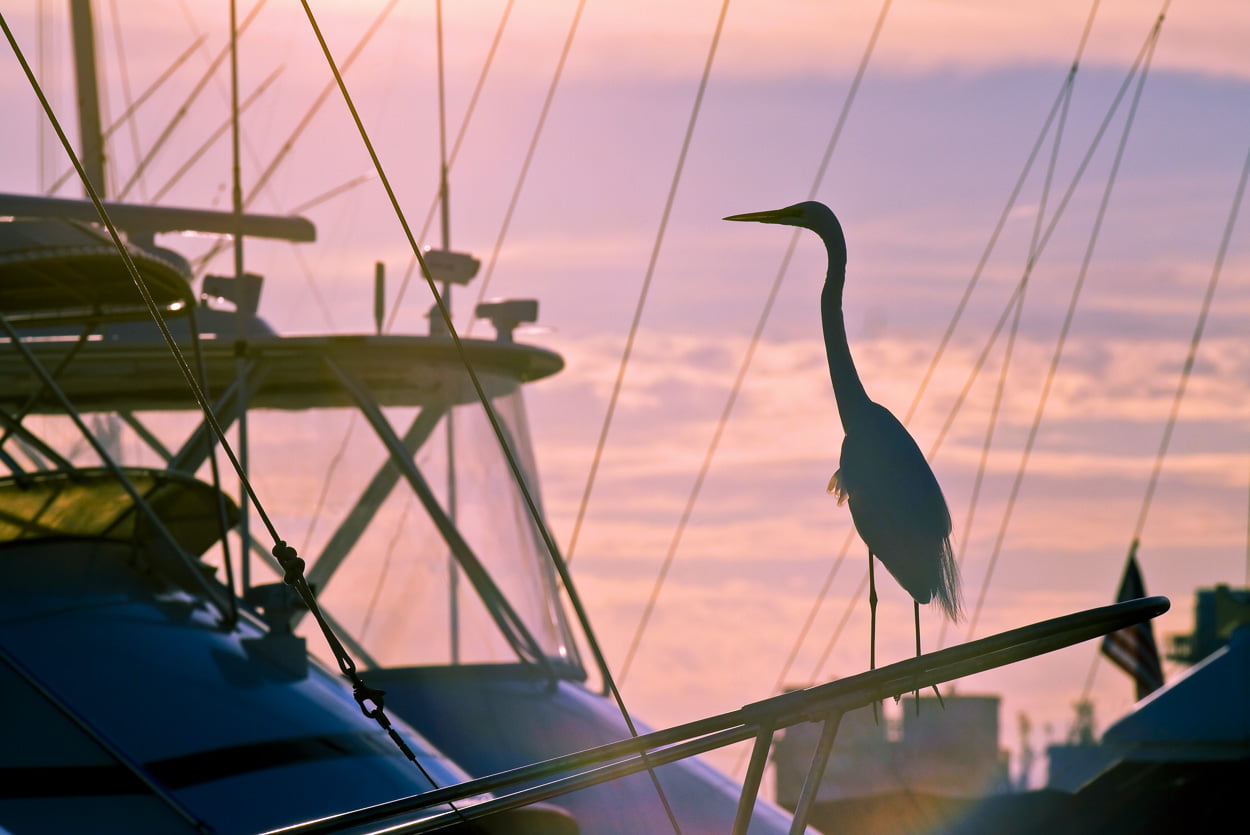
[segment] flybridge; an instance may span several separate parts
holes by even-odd
[[[106,201],[102,204],[114,223],[126,232],[132,242],[148,246],[157,233],[188,232],[226,235],[238,232],[246,236],[300,242],[315,242],[317,232],[312,222],[303,217],[254,214],[245,213],[237,217],[233,212],[110,202]],[[88,200],[2,193],[0,197],[0,217],[45,218],[67,219],[88,222],[99,222],[100,218],[94,204]]]

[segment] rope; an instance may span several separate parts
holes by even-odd
[[[1016,296],[1013,320],[1002,362],[984,438],[979,462],[969,503],[969,509],[964,521],[963,535],[960,539],[960,552],[957,557],[957,565],[962,569],[967,547],[969,542],[991,449],[1002,401],[1004,397],[1012,356],[1024,306],[1023,291]],[[942,619],[937,642],[938,649],[945,646],[946,637],[951,621],[947,619]]]
[[[535,527],[541,537],[573,607],[588,645],[595,657],[605,681],[631,735],[638,736],[636,727],[608,667],[584,606],[532,495],[528,488],[524,475],[472,364],[468,359],[461,340],[452,323],[450,313],[425,262],[413,233],[347,88],[307,0],[301,0],[307,17],[364,144],[412,250],[421,266],[422,273],[460,359],[493,430]],[[653,769],[648,767],[649,773],[676,832],[681,832]],[[275,548],[275,557],[282,559],[277,552],[284,543],[279,543]]]
[[[820,677],[820,671],[825,668],[827,661],[849,621],[853,610],[853,606],[847,606],[844,610],[843,615],[838,624],[835,628],[820,657],[813,668],[812,679],[817,681]],[[851,600],[856,601],[862,598],[868,586],[869,572],[866,570],[856,590],[852,596]]]
[[[440,128],[440,156],[444,158],[441,167],[440,187],[432,201],[418,238],[424,241],[440,204],[447,173],[454,164],[487,78],[513,6],[515,0],[508,0],[467,107],[449,154],[442,150],[442,132]],[[406,506],[384,556],[383,570],[376,585],[361,628],[362,640],[369,629],[389,569],[392,553],[399,540],[401,530],[410,506]],[[304,209],[312,206],[377,176],[375,172],[371,170],[295,208],[292,213],[298,214]],[[399,310],[398,300],[403,297],[415,266],[419,262],[414,258],[410,262],[401,283],[396,302],[383,329],[389,331]],[[345,450],[348,442],[345,436],[329,470],[332,474],[337,467],[339,459]],[[440,120],[443,111],[440,106]],[[440,29],[440,48],[441,52],[441,33]]]
[[[709,79],[730,1],[723,0],[667,196],[615,380],[566,552],[567,562],[572,560],[625,376],[673,206]],[[622,681],[627,673],[639,640],[648,620],[695,500],[709,461],[705,459],[705,465],[698,478],[667,555],[628,652],[620,674]],[[722,430],[718,427],[713,440],[713,451]]]
[[[1065,210],[1081,181],[1135,76],[1147,47],[1143,46],[1124,81],[1118,90],[1084,157],[1078,167],[1045,232],[1036,243],[1036,252],[1038,259],[1045,249]],[[942,445],[970,391],[972,386],[1007,320],[1017,295],[1021,293],[1027,272],[1007,302],[991,334],[981,352],[934,443],[930,446],[929,457],[934,456]],[[1153,30],[1146,43],[1154,37]],[[1032,270],[1032,263],[1027,270]]]
[[[102,137],[106,140],[126,123],[131,121],[134,114],[176,71],[203,43],[205,36],[197,35],[196,39],[128,106],[118,118],[103,131]],[[47,194],[53,194],[76,173],[71,166],[55,179],[51,185],[44,188],[41,184],[41,189]],[[46,79],[50,76],[45,70],[42,53],[39,58],[40,70],[38,76]],[[40,11],[39,27],[42,32],[44,14]],[[39,166],[41,177],[44,172],[44,167],[41,159]],[[135,141],[137,154],[138,142],[137,137]],[[42,142],[39,150],[42,157]],[[118,13],[113,10],[115,18]]]

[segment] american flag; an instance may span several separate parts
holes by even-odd
[[[1163,685],[1164,679],[1151,621],[1148,620],[1106,635],[1103,640],[1101,650],[1113,662],[1134,678],[1136,686],[1136,698],[1140,700]],[[1126,565],[1117,596],[1117,603],[1147,596],[1136,556],[1138,542],[1134,540],[1131,546]]]

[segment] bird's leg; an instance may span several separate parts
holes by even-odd
[[[870,670],[875,670],[875,647],[877,595],[875,588],[874,563],[874,557],[870,549],[869,554],[869,593],[870,615]]]
[[[915,613],[916,643],[916,654],[918,658],[921,654],[920,631],[919,612],[919,603],[914,601]],[[933,691],[939,702],[940,706],[944,709],[944,702],[940,692],[936,684],[932,686]],[[916,712],[919,713],[919,694],[916,690]]]
[[[870,615],[870,670],[875,670],[875,650],[876,616],[877,596],[875,588],[874,563],[874,556],[869,548],[869,593]],[[874,722],[879,724],[878,705],[875,699],[872,704],[873,710]]]
[[[917,658],[921,655],[920,624],[919,603],[913,600],[914,610],[916,653]],[[916,715],[919,715],[920,710],[919,695],[918,688],[914,693]]]

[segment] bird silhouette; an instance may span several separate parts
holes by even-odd
[[[822,322],[831,381],[845,435],[838,469],[829,483],[829,492],[836,494],[839,503],[848,502],[854,525],[869,551],[870,669],[875,667],[876,603],[874,556],[880,561],[914,600],[916,651],[920,655],[919,604],[935,601],[947,616],[956,621],[961,615],[958,573],[950,545],[951,519],[940,486],[914,439],[892,413],[868,397],[850,354],[842,307],[847,252],[842,226],[832,211],[822,203],[809,201],[776,210],[733,215],[724,220],[757,222],[801,227],[815,232],[825,244],[828,256],[827,274],[821,297]]]

